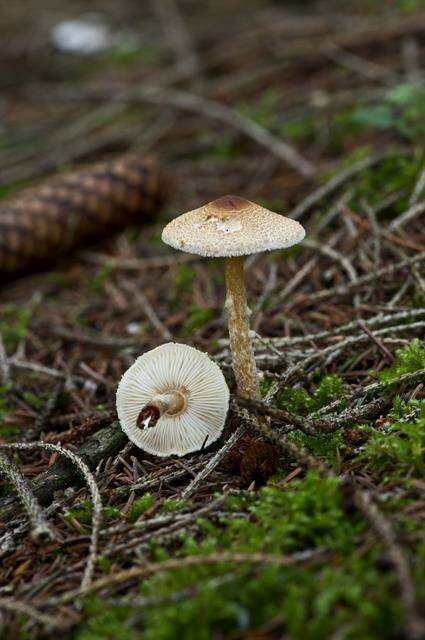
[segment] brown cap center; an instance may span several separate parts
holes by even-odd
[[[245,199],[238,196],[232,195],[226,195],[217,199],[210,204],[215,208],[225,210],[231,212],[237,211],[246,208],[250,203]]]

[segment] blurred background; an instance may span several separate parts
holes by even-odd
[[[328,2],[300,2],[259,0],[199,2],[184,0],[57,2],[2,2],[0,21],[1,48],[0,57],[0,195],[8,194],[43,175],[80,163],[127,151],[154,150],[178,178],[172,196],[173,211],[229,191],[255,198],[277,199],[279,209],[293,205],[306,190],[313,175],[333,170],[340,159],[365,154],[365,148],[382,151],[394,143],[408,144],[424,134],[423,68],[425,9],[423,0]],[[285,163],[285,150],[274,149],[270,138],[259,144],[255,132],[247,132],[245,118],[267,130],[277,140],[288,141],[296,155]]]

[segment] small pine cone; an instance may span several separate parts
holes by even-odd
[[[239,474],[241,479],[241,485],[245,487],[249,486],[254,480],[258,486],[264,483],[277,471],[278,463],[278,459],[276,447],[271,444],[262,442],[261,439],[255,437],[248,433],[230,450],[221,463],[220,468],[224,470]]]
[[[278,466],[278,457],[275,445],[254,439],[243,455],[240,467],[241,485],[245,487],[250,485],[254,480],[257,486],[264,484],[270,477],[276,473]]]
[[[124,156],[118,160],[98,164],[47,180],[38,187],[26,190],[20,196],[0,206],[0,273],[17,273],[44,263],[92,239],[100,237],[129,224],[137,224],[157,210],[163,201],[166,188],[166,179],[157,162],[149,157]]]

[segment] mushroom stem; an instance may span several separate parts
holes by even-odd
[[[229,332],[230,344],[233,360],[233,369],[239,395],[257,399],[261,397],[258,378],[253,349],[249,333],[249,321],[250,311],[247,304],[244,276],[244,256],[240,257],[226,257],[225,262],[225,272],[227,292],[226,306],[229,317]]]
[[[143,429],[155,427],[160,417],[165,414],[172,415],[176,415],[184,410],[187,405],[186,395],[180,391],[170,391],[169,393],[159,394],[155,395],[150,402],[143,407],[138,416],[136,424],[139,428]]]

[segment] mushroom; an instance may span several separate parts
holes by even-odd
[[[174,454],[180,456],[199,450],[215,441],[222,432],[229,406],[229,390],[220,368],[204,353],[190,346],[170,342],[160,346],[138,357],[122,377],[118,386],[116,400],[118,416],[123,429],[133,443],[149,453],[162,457]]]
[[[260,398],[259,383],[249,331],[249,319],[250,311],[247,306],[244,279],[244,256],[268,250],[287,248],[299,243],[305,237],[305,230],[298,222],[270,211],[259,205],[237,196],[227,195],[173,219],[163,230],[162,240],[177,249],[207,257],[224,257],[227,293],[226,306],[229,316],[229,328],[230,346],[233,358],[233,366],[238,392],[242,396]]]

